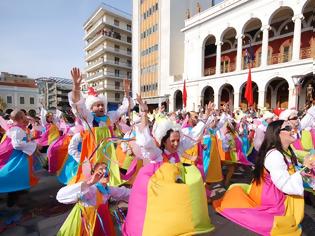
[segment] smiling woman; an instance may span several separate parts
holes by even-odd
[[[254,175],[254,179],[251,185],[241,184],[232,185],[222,199],[214,202],[215,209],[221,214],[231,220],[257,233],[264,235],[276,235],[280,234],[293,235],[300,235],[302,230],[299,224],[302,220],[304,215],[304,201],[303,196],[304,190],[302,177],[300,172],[296,170],[297,163],[297,159],[293,151],[290,146],[296,139],[296,134],[292,126],[288,121],[279,120],[271,123],[268,126],[265,137],[258,154],[255,165]],[[309,167],[312,164],[304,162],[304,165]],[[258,226],[257,222],[262,222]]]

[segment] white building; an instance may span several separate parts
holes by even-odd
[[[210,100],[214,101],[217,107],[224,102],[228,102],[235,108],[241,106],[246,108],[246,102],[243,97],[248,73],[247,65],[244,61],[246,50],[252,51],[255,56],[252,72],[255,106],[259,108],[266,107],[272,109],[277,107],[286,108],[297,107],[302,108],[306,102],[306,87],[310,84],[315,88],[314,66],[315,48],[315,41],[312,24],[313,12],[315,5],[315,0],[226,0],[207,9],[185,21],[185,26],[182,30],[184,37],[184,62],[182,78],[178,80],[174,77],[163,77],[163,81],[168,81],[167,91],[163,91],[162,94],[170,94],[170,109],[176,109],[181,108],[182,92],[185,78],[188,96],[187,105],[188,110],[196,109],[199,104],[203,105]],[[170,56],[161,52],[162,59],[167,58],[165,63],[172,64],[167,61]],[[171,28],[170,24],[164,28]]]
[[[133,46],[133,97],[138,92],[146,100],[150,108],[155,108],[161,103],[169,100],[170,95],[169,84],[169,80],[174,81],[182,81],[182,75],[184,71],[184,34],[180,31],[185,25],[185,20],[188,14],[191,16],[209,7],[211,1],[206,0],[133,0]]]
[[[108,106],[109,110],[117,108],[119,103],[123,100],[123,79],[131,79],[131,70],[132,66],[131,55],[132,42],[131,31],[132,33],[130,15],[127,14],[105,4],[102,4],[91,16],[84,25],[85,36],[84,37],[86,44],[85,50],[86,54],[85,59],[87,66],[85,70],[87,76],[86,81],[89,87],[93,87],[98,93],[106,95],[108,102]]]
[[[0,96],[6,105],[4,112],[10,113],[13,109],[17,108],[18,109],[22,109],[28,112],[32,109],[38,113],[39,103],[39,98],[38,89],[35,83],[35,80],[28,77],[24,75],[18,75],[12,74],[5,72],[1,72],[0,81]]]
[[[72,89],[72,85],[73,83],[71,79],[62,78],[56,77],[40,77],[42,78],[37,78],[36,81],[38,87],[40,99],[40,102],[46,110],[53,110],[57,109],[63,111],[69,110],[70,106],[68,100],[68,94]]]

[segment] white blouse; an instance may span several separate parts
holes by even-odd
[[[81,115],[84,117],[90,126],[91,127],[93,127],[93,120],[94,118],[92,112],[88,110],[85,104],[85,99],[81,93],[80,96],[80,100],[76,103],[73,102],[72,97],[72,92],[68,92],[68,97],[69,103],[75,116],[79,117],[81,120]],[[116,122],[120,117],[128,111],[129,104],[129,100],[125,97],[124,98],[122,104],[116,111],[109,111],[105,114],[109,117],[112,124]],[[106,125],[106,123],[102,122],[100,122],[99,126],[101,127]],[[82,121],[83,124],[86,130],[88,128],[86,123]],[[131,104],[132,106],[135,104]]]
[[[277,188],[286,194],[293,195],[298,195],[303,196],[304,192],[303,182],[302,177],[299,171],[295,172],[294,174],[290,175],[288,171],[288,167],[284,159],[285,158],[282,154],[282,153],[277,150],[273,150],[269,151],[266,156],[264,164],[265,168],[269,171],[271,178],[272,182],[274,183]]]
[[[25,131],[19,127],[11,127],[6,133],[7,135],[11,140],[13,148],[17,150],[20,150],[28,155],[32,155],[35,152],[37,145],[35,141],[29,141],[27,135]]]
[[[83,205],[86,206],[95,206],[96,204],[96,192],[98,191],[96,186],[95,185],[89,186],[84,182],[80,182],[78,183],[66,186],[60,189],[57,194],[56,198],[60,203],[69,204],[75,203],[81,200]],[[113,198],[118,201],[121,200],[128,202],[129,197],[130,193],[130,189],[129,189],[125,187],[113,187],[109,186],[109,194],[103,194],[103,203],[106,203],[110,197],[114,197]]]

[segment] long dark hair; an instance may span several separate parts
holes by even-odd
[[[285,120],[278,120],[270,123],[267,128],[264,139],[257,155],[255,162],[255,168],[253,172],[253,177],[255,182],[259,184],[264,172],[264,162],[267,154],[270,150],[275,149],[282,153],[284,155],[285,152],[282,147],[281,140],[279,135],[281,130],[281,126],[283,125],[284,121]],[[289,148],[291,160],[293,164],[297,164],[297,159],[291,147],[289,145]]]

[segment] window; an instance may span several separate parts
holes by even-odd
[[[117,57],[115,57],[115,64],[119,65],[117,64],[119,64],[119,60],[121,60]]]
[[[229,61],[227,60],[225,61],[221,61],[221,73],[225,73],[229,72]]]
[[[34,97],[30,97],[30,104],[34,105],[35,101]]]
[[[127,38],[127,42],[130,43],[131,43],[131,37],[129,35]]]
[[[127,78],[130,79],[131,79],[132,75],[132,73],[128,71],[127,74]]]
[[[131,48],[127,48],[127,54],[130,55],[131,55]]]
[[[158,3],[155,4],[155,9],[158,10]]]
[[[118,90],[120,89],[120,82],[117,82],[116,80],[115,85],[115,89]]]
[[[20,97],[20,104],[25,104],[25,102],[24,97]]]
[[[115,47],[115,51],[118,52],[119,52],[120,46],[118,45],[113,46]]]
[[[12,96],[7,96],[7,104],[12,104]]]
[[[129,24],[127,24],[127,30],[131,31],[131,25]]]
[[[288,62],[289,60],[289,58],[290,46],[284,46],[283,49],[283,53],[282,62]]]
[[[121,70],[115,69],[115,77],[119,77],[120,71]]]
[[[119,21],[115,19],[114,21],[114,25],[117,26],[119,26]]]
[[[120,99],[120,93],[115,93],[115,101],[119,101]]]
[[[132,64],[131,60],[127,60],[127,65],[129,66],[133,65]]]

